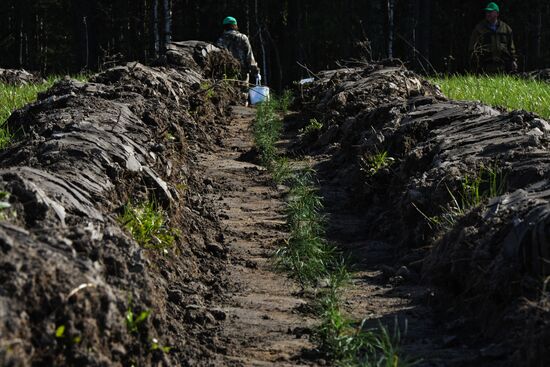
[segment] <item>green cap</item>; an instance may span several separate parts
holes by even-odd
[[[486,12],[490,12],[494,11],[499,12],[499,7],[496,3],[492,2],[488,4],[487,5],[485,9],[484,9]]]
[[[237,25],[237,21],[234,17],[228,16],[223,21],[223,25]]]

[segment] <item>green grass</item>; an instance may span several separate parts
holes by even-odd
[[[316,119],[317,118],[313,118],[309,120],[307,125],[299,131],[299,132],[307,135],[319,131],[323,128],[323,124]]]
[[[146,322],[151,313],[149,310],[145,310],[137,314],[131,309],[130,305],[126,312],[125,319],[127,328],[130,333],[138,333],[138,332]]]
[[[380,170],[386,167],[388,167],[395,162],[395,159],[389,156],[387,151],[383,151],[366,157],[361,159],[360,166],[361,164],[361,170],[365,172],[369,176],[373,176]]]
[[[137,204],[130,203],[125,206],[123,214],[118,219],[121,224],[130,232],[138,244],[147,249],[161,250],[166,254],[168,248],[172,247],[175,241],[176,231],[168,227],[167,223],[166,214],[154,201],[148,201]]]
[[[341,294],[349,282],[350,275],[343,263],[332,271],[328,278],[328,286],[322,291],[319,306],[321,321],[320,325],[316,328],[313,338],[317,343],[322,352],[339,366],[352,367],[406,367],[416,364],[401,357],[399,347],[401,337],[397,322],[392,334],[386,327],[380,325],[375,329],[365,329],[365,320],[358,322],[346,317],[342,309]]]
[[[165,346],[161,344],[160,343],[157,338],[153,338],[151,341],[150,351],[159,351],[163,353],[169,353],[173,348],[170,346]]]
[[[36,100],[38,93],[47,90],[54,83],[53,79],[40,84],[20,86],[13,86],[5,84],[0,84],[0,149],[3,149],[7,147],[11,144],[13,137],[13,132],[9,131],[5,123],[12,112]]]
[[[276,109],[282,113],[284,115],[286,115],[288,111],[294,100],[294,96],[292,91],[290,90],[284,90],[282,94],[278,97],[274,97],[273,100]]]
[[[337,258],[334,248],[324,240],[324,233],[325,221],[321,212],[323,206],[321,198],[317,193],[317,189],[314,184],[312,171],[308,170],[297,173],[293,177],[286,207],[286,220],[290,233],[290,237],[276,253],[276,264],[278,268],[286,270],[290,275],[304,285],[314,286],[329,273]]]
[[[398,347],[399,341],[399,333],[395,331],[393,336],[382,326],[376,330],[364,330],[364,322],[358,323],[346,317],[342,309],[342,293],[350,277],[342,256],[335,248],[324,239],[326,220],[323,214],[323,202],[316,185],[315,173],[311,168],[294,172],[291,163],[278,155],[275,145],[279,138],[283,127],[277,113],[282,111],[274,101],[259,105],[254,130],[254,137],[264,165],[268,168],[276,182],[287,181],[290,188],[286,205],[286,222],[290,236],[275,253],[275,264],[278,269],[286,271],[290,277],[295,279],[304,287],[313,287],[316,291],[324,280],[328,285],[321,289],[318,310],[321,321],[313,336],[320,349],[331,361],[333,365],[355,367],[387,367],[410,366],[408,362],[400,359]],[[389,164],[390,160],[386,152],[376,158],[375,164],[378,169]],[[317,128],[319,123],[315,121],[309,124]]]
[[[431,79],[432,82],[439,85],[444,94],[451,99],[464,100],[478,100],[489,105],[502,107],[515,110],[520,109],[536,113],[546,119],[550,118],[550,84],[545,82],[533,80],[529,80],[507,75],[484,76],[470,75],[456,75],[443,78],[435,78]]]
[[[276,100],[272,99],[257,106],[256,120],[253,133],[256,146],[259,150],[262,164],[270,169],[277,157],[276,143],[280,138],[282,131],[283,125],[278,113]]]
[[[200,84],[200,90],[205,94],[205,98],[208,99],[212,99],[215,95],[215,91],[214,89],[215,85],[207,81],[206,81]]]
[[[293,174],[293,169],[292,162],[288,158],[284,157],[277,157],[272,163],[271,168],[271,172],[273,180],[278,184],[283,184],[291,178]]]

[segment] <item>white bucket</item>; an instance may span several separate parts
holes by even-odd
[[[251,105],[255,105],[262,102],[269,100],[269,95],[270,91],[269,87],[265,86],[255,86],[249,90],[249,96]]]

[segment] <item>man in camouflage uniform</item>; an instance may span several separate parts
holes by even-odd
[[[250,73],[255,77],[259,72],[258,66],[254,58],[251,45],[247,36],[239,32],[236,19],[232,17],[227,17],[223,20],[224,34],[216,41],[216,46],[226,49],[240,62],[241,68],[241,79],[248,82]]]
[[[499,20],[499,7],[496,3],[490,2],[485,9],[486,14],[485,19],[476,26],[471,35],[470,39],[469,48],[470,60],[473,71],[480,73],[494,73],[517,72],[517,64],[516,51],[513,39],[512,30],[509,25]]]

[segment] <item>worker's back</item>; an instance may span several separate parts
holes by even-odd
[[[218,47],[227,49],[240,63],[243,70],[247,72],[250,67],[250,52],[251,54],[250,44],[247,36],[241,33],[236,30],[226,30],[218,40],[216,44]]]

